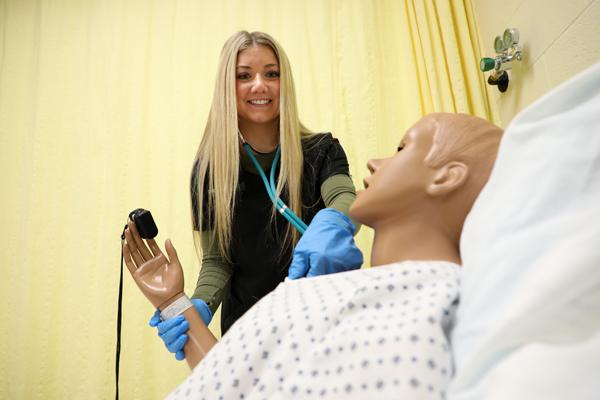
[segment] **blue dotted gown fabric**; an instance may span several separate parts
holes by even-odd
[[[357,399],[442,399],[453,372],[453,365],[447,337],[458,301],[459,285],[459,266],[446,262],[408,261],[372,268],[283,282],[272,292],[263,298],[238,320],[188,377],[168,398],[173,399],[313,399],[350,398]]]

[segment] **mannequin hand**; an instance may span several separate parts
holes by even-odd
[[[360,268],[363,262],[362,254],[354,242],[353,235],[355,228],[349,218],[341,212],[332,208],[325,208],[317,213],[296,246],[291,264],[289,269],[288,278],[295,279],[306,276],[310,277]]]
[[[159,307],[176,295],[183,292],[184,282],[183,271],[175,249],[169,239],[164,243],[169,259],[163,253],[153,239],[146,240],[149,248],[144,243],[131,219],[125,232],[126,241],[123,245],[123,255],[126,265],[139,288],[155,307]]]
[[[185,318],[181,315],[163,322],[160,318],[160,310],[156,310],[149,322],[150,327],[157,327],[159,336],[163,341],[170,352],[175,354],[176,360],[183,360],[185,356],[183,349],[189,337],[185,333],[189,328],[189,324]],[[200,299],[191,299],[191,300],[202,319],[204,323],[208,326],[212,318],[212,312],[206,303]]]

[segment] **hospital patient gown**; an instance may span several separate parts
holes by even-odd
[[[453,369],[447,334],[457,302],[459,285],[459,266],[446,262],[416,262],[410,261],[366,269],[283,282],[271,293],[262,299],[239,319],[189,376],[168,398],[173,399],[329,399],[334,398],[373,399],[439,399],[444,397]]]

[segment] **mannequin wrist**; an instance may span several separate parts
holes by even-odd
[[[162,309],[160,314],[161,320],[165,321],[172,318],[184,313],[188,309],[194,305],[190,300],[187,295],[183,294],[183,295],[179,297],[168,305],[163,309]]]

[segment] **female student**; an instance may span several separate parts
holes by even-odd
[[[207,325],[222,302],[221,329],[223,334],[247,310],[286,278],[295,279],[358,268],[363,263],[362,255],[352,239],[357,229],[346,214],[355,197],[355,190],[344,151],[338,141],[330,134],[314,134],[301,124],[298,116],[293,79],[289,62],[281,46],[266,33],[240,31],[230,37],[222,49],[211,109],[191,174],[191,199],[194,234],[201,250],[202,265],[192,302]],[[177,324],[161,322],[158,311],[150,321],[150,326],[156,326],[167,347],[179,360],[184,358],[183,347],[187,339],[188,322],[184,320]]]

